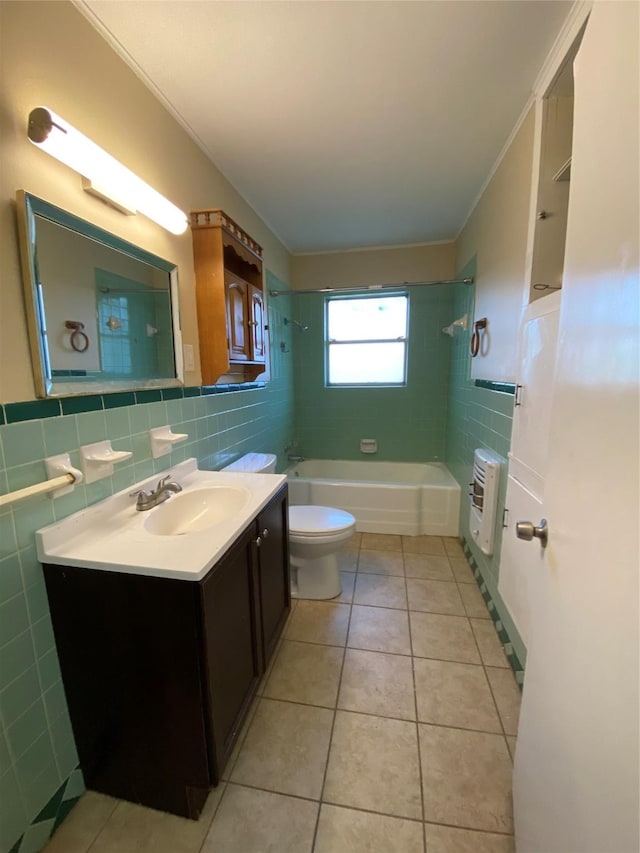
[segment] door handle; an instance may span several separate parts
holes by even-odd
[[[547,546],[548,542],[548,534],[549,532],[547,520],[543,518],[540,522],[539,526],[535,526],[531,521],[518,521],[515,526],[517,538],[527,541],[531,541],[535,538],[539,539],[543,548]]]

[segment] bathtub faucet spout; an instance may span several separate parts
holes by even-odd
[[[288,455],[288,461],[292,463],[296,464],[300,463],[304,461],[304,457],[299,455]]]

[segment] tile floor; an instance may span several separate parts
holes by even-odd
[[[45,853],[272,853],[470,853],[512,853],[511,773],[520,695],[485,606],[457,539],[357,534],[340,555],[343,595],[332,602],[295,601],[290,619],[220,786],[211,793],[199,822],[192,822],[88,791],[46,847]]]

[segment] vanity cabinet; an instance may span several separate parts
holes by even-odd
[[[242,381],[251,381],[266,371],[267,353],[262,248],[224,212],[218,209],[192,211],[190,215],[193,244],[201,367],[203,385],[213,385],[221,376],[229,374]]]
[[[246,527],[223,556],[199,582],[50,564],[43,565],[62,674],[81,766],[87,788],[197,820],[212,785],[217,785],[290,610],[286,484]]]

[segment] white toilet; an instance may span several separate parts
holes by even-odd
[[[304,505],[289,507],[289,536],[291,563],[291,594],[293,598],[316,599],[331,599],[341,594],[341,583],[336,554],[340,547],[349,540],[355,531],[356,523],[354,516],[342,510],[323,506]]]
[[[331,599],[341,594],[341,584],[336,555],[341,546],[351,538],[356,529],[356,520],[350,513],[330,507],[306,505],[289,507],[289,539],[291,563],[291,596],[295,598],[314,599]],[[277,460],[275,454],[249,453],[222,470],[261,473],[274,473]]]

